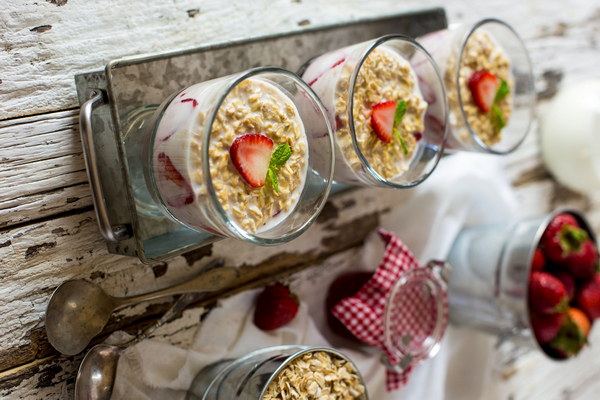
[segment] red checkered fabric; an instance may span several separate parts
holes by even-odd
[[[342,299],[331,311],[357,338],[379,349],[386,355],[390,365],[397,365],[401,360],[402,354],[386,342],[385,333],[385,309],[388,296],[394,285],[406,272],[417,269],[420,274],[434,278],[429,269],[421,267],[409,250],[393,233],[381,229],[377,232],[386,244],[384,257],[371,279],[353,296]],[[389,304],[390,312],[391,341],[397,343],[402,343],[413,349],[423,345],[424,340],[431,336],[437,321],[438,311],[442,313],[444,330],[447,319],[447,293],[442,293],[443,310],[438,310],[437,298],[428,291],[421,282],[413,284],[409,281],[405,283],[403,295],[394,297]],[[401,373],[387,370],[386,385],[388,391],[396,390],[406,384],[415,365],[422,360],[415,358],[403,368]]]

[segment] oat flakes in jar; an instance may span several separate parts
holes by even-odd
[[[312,59],[301,70],[302,77],[320,97],[326,109],[334,131],[335,153],[336,160],[334,181],[356,185],[401,188],[414,186],[428,177],[435,168],[441,156],[446,136],[446,116],[447,112],[446,95],[441,77],[433,60],[421,46],[410,38],[400,35],[390,35],[332,51]],[[420,77],[415,71],[417,67],[428,73]]]
[[[271,347],[260,349],[234,360],[223,360],[208,366],[200,371],[195,377],[187,394],[186,400],[279,400],[302,399],[339,400],[368,400],[366,385],[355,364],[345,355],[330,347],[288,345]]]
[[[330,126],[320,101],[308,86],[292,73],[279,68],[263,67],[196,84],[172,95],[156,111],[146,147],[146,179],[153,197],[173,219],[193,229],[208,231],[218,235],[246,240],[259,245],[269,245],[289,241],[303,232],[317,216],[325,203],[331,186],[333,169],[333,149]]]
[[[462,150],[502,154],[510,153],[517,148],[529,132],[534,116],[536,98],[532,68],[528,53],[523,42],[514,29],[505,22],[495,19],[485,19],[473,24],[464,24],[452,26],[448,29],[431,33],[417,39],[429,52],[439,66],[447,89],[449,113],[449,134],[446,149],[451,150]],[[421,77],[426,76],[427,72],[417,69],[417,74]]]

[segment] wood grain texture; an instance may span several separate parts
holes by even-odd
[[[244,285],[259,282],[276,269],[284,272],[346,259],[387,210],[400,201],[402,193],[386,191],[360,190],[334,198],[315,226],[294,242],[266,250],[229,239],[158,265],[144,266],[135,260],[108,254],[96,227],[81,150],[73,74],[102,68],[111,58],[193,47],[201,44],[273,33],[432,6],[445,6],[451,23],[491,16],[507,20],[522,35],[531,54],[538,85],[543,88],[542,74],[550,69],[563,72],[565,82],[597,76],[597,67],[600,63],[600,4],[586,0],[560,1],[475,0],[421,1],[302,0],[206,1],[183,0],[164,2],[98,0],[94,2],[59,0],[15,2],[0,0],[0,371],[0,397],[29,399],[68,398],[80,358],[59,358],[47,344],[43,328],[44,307],[53,289],[67,278],[92,279],[114,295],[125,295],[156,289],[186,279],[212,257],[224,256],[229,264],[244,269]],[[563,398],[594,399],[600,388],[596,374],[598,353],[594,348],[567,370],[533,354],[521,359],[512,378],[493,377],[489,399],[530,399]],[[567,190],[552,180],[540,160],[536,130],[518,151],[503,159],[526,214],[537,215],[561,205],[572,205],[586,211],[596,230],[600,230],[600,194],[584,195]],[[105,332],[150,321],[167,306],[161,302],[132,307],[117,313]],[[189,341],[203,309],[198,306],[164,329],[164,339],[177,344]],[[302,272],[297,279],[310,279]]]

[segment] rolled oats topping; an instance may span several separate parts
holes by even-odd
[[[380,47],[373,50],[362,64],[354,86],[352,113],[356,138],[359,148],[372,168],[385,179],[391,180],[406,170],[416,147],[418,133],[424,130],[424,115],[427,105],[418,88],[416,77],[409,63],[393,50]],[[360,160],[354,149],[348,122],[348,87],[352,68],[348,66],[343,72],[338,82],[335,103],[336,118],[338,118],[336,137],[344,156],[353,169],[357,171],[362,168]],[[374,124],[376,106],[385,104],[395,111],[401,101],[405,112],[398,125],[394,124],[394,132],[392,136],[392,121],[388,121],[388,132],[383,132],[386,128],[378,129]]]
[[[250,232],[255,232],[268,225],[272,225],[277,219],[289,214],[297,202],[304,183],[307,166],[307,143],[302,122],[295,106],[281,91],[272,85],[260,80],[251,78],[240,83],[229,93],[217,113],[212,129],[209,153],[211,176],[217,197],[225,211],[244,229]],[[289,149],[289,157],[273,171],[275,175],[274,181],[267,181],[272,176],[269,167],[270,155],[267,159],[266,170],[262,174],[262,168],[258,168],[254,159],[248,160],[244,166],[240,166],[232,159],[230,150],[234,141],[246,139],[250,135],[262,136],[272,143],[269,155],[278,149]],[[255,183],[248,178],[256,167],[264,181]],[[256,146],[249,151],[256,152]],[[201,155],[195,154],[195,159]]]
[[[211,128],[207,153],[211,180],[216,197],[230,219],[247,232],[255,233],[275,226],[291,213],[298,201],[303,188],[308,166],[308,144],[303,124],[295,104],[283,91],[272,83],[258,77],[250,77],[237,84],[228,94],[217,111]],[[204,154],[203,146],[208,117],[218,94],[218,86],[199,84],[188,88],[174,98],[166,109],[158,127],[154,143],[154,170],[158,187],[164,202],[170,207],[170,211],[182,221],[204,229],[213,227],[203,223],[208,193],[202,166]]]
[[[447,88],[449,108],[456,118],[462,118],[458,96],[459,90],[466,119],[472,130],[488,147],[502,140],[502,129],[507,123],[511,115],[513,98],[510,88],[514,87],[510,69],[510,61],[502,49],[487,32],[479,29],[471,35],[465,45],[458,78],[458,89],[456,85],[457,59],[453,56],[449,57],[444,76],[444,80]],[[459,133],[463,140],[468,140],[469,132],[465,130]]]
[[[311,400],[351,400],[366,399],[366,390],[352,364],[345,360],[325,351],[316,351],[303,354],[290,362],[288,366],[277,375],[271,382],[261,400],[290,400],[294,399]]]

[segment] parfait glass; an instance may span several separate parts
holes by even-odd
[[[309,227],[323,207],[331,187],[334,161],[331,128],[322,104],[308,85],[291,72],[276,67],[262,67],[192,85],[170,96],[155,112],[149,127],[143,153],[144,175],[150,194],[166,215],[192,229],[207,231],[217,235],[241,239],[260,245],[271,245],[288,241],[296,237]],[[281,157],[280,148],[288,154],[273,165],[274,158]]]
[[[536,99],[532,66],[525,44],[514,29],[504,21],[489,18],[479,21],[474,24],[460,24],[444,30],[433,32],[416,40],[427,49],[439,67],[447,90],[449,113],[449,134],[446,149],[451,150],[462,150],[498,154],[505,154],[514,151],[522,142],[529,131],[534,118]],[[418,71],[420,77],[423,72]]]
[[[323,102],[334,131],[335,155],[336,160],[334,178],[336,182],[365,186],[400,188],[412,187],[426,179],[436,167],[442,153],[446,135],[447,108],[445,91],[441,77],[433,60],[422,46],[404,35],[390,35],[331,51],[310,60],[300,70],[301,76],[319,96]],[[425,73],[417,76],[416,68]]]

